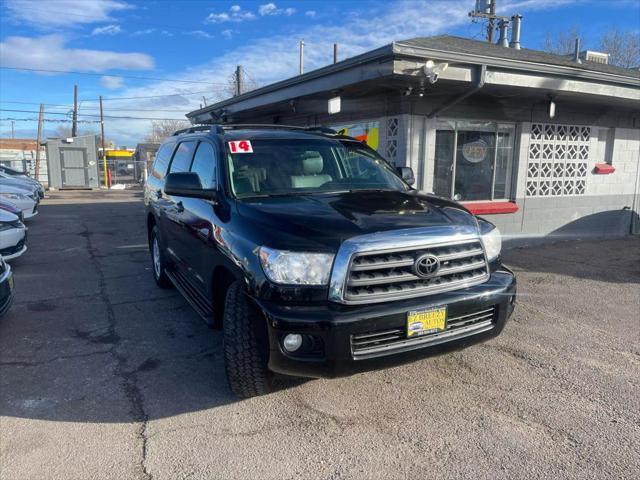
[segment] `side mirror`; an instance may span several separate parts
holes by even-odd
[[[200,198],[212,200],[217,200],[217,191],[213,189],[203,189],[198,174],[190,172],[181,172],[179,173],[171,173],[166,176],[164,190],[167,195],[171,195],[196,198]]]
[[[415,183],[415,179],[413,171],[410,167],[396,167],[398,173],[401,177],[407,184],[412,185]]]

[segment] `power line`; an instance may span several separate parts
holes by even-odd
[[[194,80],[182,80],[166,78],[156,77],[137,76],[116,74],[112,74],[88,72],[48,69],[40,69],[21,67],[14,67],[0,66],[0,69],[23,71],[38,72],[51,73],[72,74],[94,76],[112,76],[124,78],[144,80],[161,81],[175,82],[195,84],[224,85],[220,83]]]
[[[0,118],[0,122],[11,121],[16,121],[21,122],[19,121],[30,122],[37,122],[39,118],[12,118],[8,117],[6,118]],[[58,123],[71,123],[71,120],[63,119],[51,119],[43,118],[43,121],[47,122]],[[100,123],[100,120],[78,120],[77,123],[88,124],[93,124]]]
[[[146,109],[134,108],[112,107],[111,110],[122,111],[137,111],[160,112],[170,112],[183,113],[186,109]],[[12,104],[37,105],[41,104],[37,102],[11,101],[0,100],[0,103]],[[71,104],[53,104],[45,103],[44,105],[49,107],[58,108],[66,108],[70,109],[74,106]],[[99,107],[89,106],[81,106],[80,109],[85,110],[99,110]]]
[[[186,118],[167,118],[145,117],[119,116],[109,116],[105,115],[104,118],[116,119],[139,120],[161,120],[186,121]],[[0,111],[20,113],[40,113],[32,110],[28,110],[8,109],[0,108]],[[48,115],[68,115],[68,113],[58,112],[47,112]],[[100,117],[100,115],[88,114],[78,114],[78,116],[87,117]]]
[[[189,92],[170,94],[166,94],[146,96],[119,97],[103,98],[103,101],[110,101],[125,100],[138,99],[159,98],[179,96],[195,95],[199,95],[207,93],[212,93],[212,90],[207,90],[205,91]],[[82,102],[97,102],[99,99],[81,99]],[[222,92],[225,90],[213,90]]]

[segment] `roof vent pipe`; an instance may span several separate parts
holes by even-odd
[[[521,21],[523,17],[518,14],[511,17],[512,23],[511,41],[509,45],[510,48],[519,49],[521,48],[520,38],[521,36]]]
[[[499,26],[500,36],[498,40],[497,45],[507,48],[509,47],[508,34],[508,30],[509,24],[508,20],[502,20],[499,22]]]
[[[580,58],[580,38],[576,37],[575,41],[574,58],[573,60],[577,63],[582,63],[581,59]]]

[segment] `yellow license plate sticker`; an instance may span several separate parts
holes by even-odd
[[[409,312],[407,318],[407,336],[409,337],[435,333],[446,329],[446,315],[447,311],[446,306],[426,310],[414,311]]]

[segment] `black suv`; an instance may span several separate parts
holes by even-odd
[[[304,377],[334,377],[402,362],[455,346],[459,347],[499,335],[513,309],[517,285],[513,273],[500,264],[501,237],[495,225],[474,216],[458,203],[412,190],[413,174],[410,168],[394,168],[364,143],[327,129],[306,129],[297,127],[212,125],[178,131],[160,147],[145,188],[148,234],[154,277],[160,288],[174,285],[209,324],[224,330],[224,354],[229,385],[236,394],[246,397],[270,392],[273,372]]]

